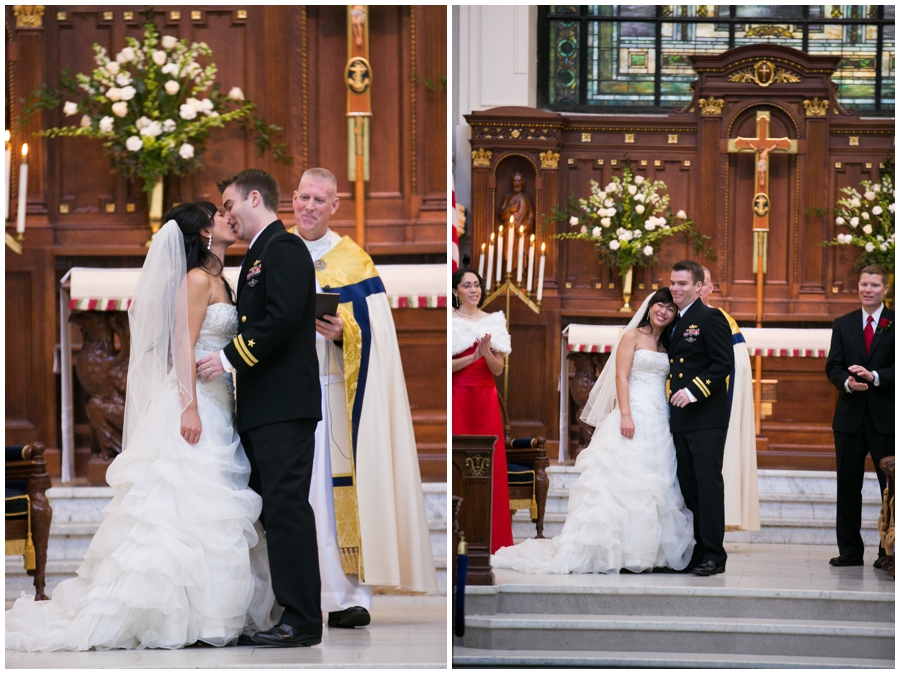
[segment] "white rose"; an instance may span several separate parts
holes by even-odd
[[[127,115],[128,109],[127,103],[120,101],[112,104],[112,111],[116,117],[124,117]]]
[[[127,86],[131,83],[132,79],[130,75],[126,72],[120,72],[115,79],[117,85],[121,87]]]
[[[876,196],[874,191],[867,191],[863,194],[867,200],[872,201],[874,200]]]
[[[643,176],[638,175],[634,177],[634,183],[639,186],[639,185],[643,184],[644,180],[645,180]]]
[[[609,227],[611,224],[611,220],[609,217],[605,217],[601,219],[601,224],[605,229],[605,227]]]
[[[220,116],[220,113],[216,111],[213,111],[208,113],[209,115],[209,117],[216,117]]]
[[[600,237],[602,233],[602,231],[600,227],[594,227],[591,231],[591,235],[596,238]]]
[[[607,207],[612,207],[614,203],[615,202],[611,199],[607,198],[604,202],[604,205]]]
[[[169,133],[173,132],[177,128],[177,124],[174,120],[170,119],[166,119],[162,124],[162,128],[164,132]]]
[[[140,130],[140,134],[144,136],[155,137],[159,136],[162,132],[161,124],[157,121],[150,121],[144,128]]]
[[[644,225],[645,229],[649,231],[653,231],[656,228],[657,224],[655,220],[655,218],[648,218]]]
[[[617,250],[619,249],[621,244],[620,244],[618,240],[614,240],[609,243],[609,248],[612,250]]]
[[[860,199],[853,197],[850,202],[853,207],[856,208],[860,207]]]
[[[208,114],[213,110],[214,105],[211,99],[207,98],[201,101],[200,110]]]
[[[584,225],[583,224],[580,231],[582,234],[586,234],[587,232],[588,231],[586,226]]]
[[[666,221],[664,217],[661,217],[657,218],[657,225],[661,226],[666,229],[670,228],[669,227],[666,223]]]
[[[843,217],[839,216],[838,216],[835,221],[837,225],[844,225],[846,221],[845,220]]]
[[[154,50],[151,57],[154,63],[159,66],[163,66],[167,60],[167,56],[165,51],[161,50]]]
[[[91,118],[87,115],[83,115],[80,121],[80,125],[82,128],[86,128],[91,126]]]
[[[865,225],[862,229],[862,230],[865,234],[870,235],[872,234],[873,229],[871,225]]]
[[[876,184],[872,186],[872,190],[875,192],[880,192],[881,190],[881,185],[877,184]]]
[[[637,193],[637,186],[635,185],[630,185],[629,184],[628,189],[629,194],[634,195]]]
[[[887,251],[889,247],[887,243],[883,243],[878,247],[883,251]]]
[[[186,100],[186,104],[192,107],[196,111],[201,111],[203,107],[202,103],[198,98],[191,97]]]
[[[117,55],[116,60],[120,64],[128,62],[134,60],[136,55],[134,49],[130,47],[126,47]]]
[[[644,214],[645,208],[643,204],[638,204],[635,208],[636,213],[640,214]]]
[[[174,80],[168,80],[164,86],[165,90],[168,95],[173,96],[177,94],[180,88],[180,86],[178,82]]]
[[[883,210],[881,206],[874,206],[871,212],[875,215],[879,215],[883,213]]]
[[[120,64],[116,61],[111,61],[104,66],[108,72],[112,75],[114,75],[119,72]]]
[[[71,116],[77,114],[78,105],[74,102],[66,102],[63,107],[63,111],[66,116]]]
[[[171,49],[175,47],[177,43],[177,37],[167,35],[161,38],[161,45],[166,49]]]
[[[617,236],[621,237],[626,231],[623,227],[619,227],[618,229],[617,227],[616,234]]]
[[[895,211],[895,205],[896,204],[893,203],[889,204],[888,208],[891,213],[894,213]]]
[[[149,117],[143,116],[135,120],[135,127],[139,130],[143,129],[150,121]]]
[[[128,150],[134,152],[139,151],[143,145],[143,141],[137,136],[130,136],[126,141],[125,145]]]
[[[873,243],[872,242],[868,242],[865,246],[865,250],[868,252],[873,252],[873,251],[875,247]]]
[[[626,230],[619,238],[622,240],[627,242],[632,240],[633,236],[632,232]]]
[[[636,239],[640,238],[642,235],[642,231],[640,230],[634,230],[636,231],[632,232],[632,236],[635,240]]]
[[[570,225],[572,226],[576,226],[579,224],[579,220],[577,216],[572,216],[570,219]]]
[[[849,223],[851,227],[856,227],[859,223],[859,218],[857,217],[852,217]]]
[[[113,102],[121,100],[121,90],[115,87],[111,87],[106,93],[106,98]]]
[[[870,218],[869,213],[864,211],[860,215],[863,220],[869,220]]]
[[[884,237],[880,235],[876,236],[876,238],[879,242],[883,242],[884,241]]]
[[[99,123],[99,129],[104,133],[110,133],[113,131],[114,123],[114,118],[109,116],[104,116]]]
[[[228,94],[228,98],[237,101],[241,101],[246,100],[242,91],[239,87],[235,86],[236,87],[232,87]]]
[[[645,200],[645,196],[643,193],[639,193],[634,196],[634,200],[643,203]]]
[[[136,94],[136,89],[131,86],[126,86],[120,90],[121,100],[128,101],[132,99]]]
[[[182,119],[189,120],[194,120],[197,116],[197,110],[189,104],[182,104],[179,110],[179,114]]]
[[[652,246],[648,245],[643,248],[643,251],[642,251],[645,256],[652,256],[654,251],[653,250]]]
[[[684,210],[679,210],[676,214],[676,218],[681,219],[687,219],[687,216]]]
[[[601,201],[601,202],[606,199],[607,195],[605,192],[602,191],[597,194],[598,199]]]
[[[177,64],[172,63],[168,63],[161,68],[161,72],[164,74],[177,76],[179,71]]]
[[[851,239],[853,238],[849,236],[851,235],[839,234],[837,236],[837,241],[841,244],[845,244],[849,243]]]
[[[179,151],[179,155],[184,159],[189,159],[194,157],[195,151],[193,145],[185,143],[181,145]]]

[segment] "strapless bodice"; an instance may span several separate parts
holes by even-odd
[[[666,353],[641,349],[635,351],[629,380],[629,394],[632,416],[641,412],[663,413],[667,415],[669,411],[665,391],[665,384],[669,371],[669,359]]]
[[[195,361],[220,350],[234,338],[237,333],[238,325],[237,307],[227,303],[217,303],[208,306],[194,350]],[[210,381],[204,382],[197,379],[196,386],[198,397],[203,397],[222,405],[229,410],[234,410],[234,390],[231,374],[225,374]]]

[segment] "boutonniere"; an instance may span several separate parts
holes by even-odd
[[[883,316],[879,321],[877,328],[876,333],[880,333],[884,332],[888,330],[892,327],[892,321]]]

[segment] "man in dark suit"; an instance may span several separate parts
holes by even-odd
[[[720,310],[704,306],[698,295],[705,279],[701,265],[689,260],[684,260],[673,265],[670,288],[679,312],[670,329],[669,344],[670,370],[667,391],[671,405],[670,424],[676,451],[677,474],[686,506],[693,512],[695,547],[689,567],[695,575],[706,576],[724,573],[727,556],[724,548],[725,512],[722,468],[729,416],[729,405],[726,380],[735,366],[730,326]]]
[[[285,608],[280,625],[250,637],[255,644],[281,646],[309,646],[321,643],[322,623],[318,558],[314,512],[308,500],[314,454],[314,433],[322,412],[315,340],[315,286],[313,261],[304,243],[286,231],[276,214],[281,190],[272,176],[258,169],[248,169],[217,183],[223,199],[225,216],[239,238],[250,245],[241,270],[237,289],[238,335],[223,350],[198,361],[198,377],[204,379],[230,371],[236,371],[237,429],[251,465],[250,486],[263,497],[262,521],[265,528],[273,588],[277,603]]]
[[[863,564],[864,545],[860,532],[863,481],[866,455],[871,455],[883,494],[886,481],[880,465],[881,458],[894,455],[894,311],[884,306],[884,298],[888,290],[886,270],[877,266],[867,266],[861,272],[858,287],[862,308],[834,320],[830,350],[826,365],[826,375],[839,392],[833,422],[837,471],[837,508],[836,527],[839,556],[829,560],[833,566],[855,566]],[[880,569],[884,551],[880,546],[875,566]]]

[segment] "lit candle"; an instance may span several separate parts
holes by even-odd
[[[12,152],[11,137],[10,130],[5,130],[5,162],[6,174],[5,172],[6,187],[2,201],[2,221],[6,221],[9,214],[10,188],[11,184],[11,156]]]
[[[514,223],[514,217],[510,215],[510,224],[508,230],[507,265],[507,274],[511,274],[512,270],[514,237],[515,232]]]
[[[480,277],[484,278],[484,270],[485,254],[486,244],[482,243],[481,248],[481,252],[480,254],[478,271]]]
[[[530,293],[533,287],[533,280],[535,244],[535,237],[533,233],[530,237],[529,257],[528,266],[527,291]]]
[[[484,278],[486,283],[486,290],[490,291],[492,283],[492,275],[494,255],[494,234],[492,231],[490,239],[490,242],[488,250],[487,274]]]
[[[19,191],[18,200],[18,211],[17,226],[16,230],[18,234],[23,234],[25,227],[25,216],[27,197],[28,153],[28,147],[27,143],[22,146],[22,158],[20,166]]]
[[[541,249],[541,255],[540,259],[538,280],[537,291],[537,302],[540,302],[542,298],[543,282],[544,278],[545,262],[545,246],[546,244],[542,242]]]
[[[503,252],[504,243],[503,230],[502,224],[499,228],[497,252],[496,282],[500,283],[502,276]]]
[[[519,230],[520,234],[518,250],[517,265],[517,284],[520,285],[522,281],[524,253],[524,226],[520,226]]]

